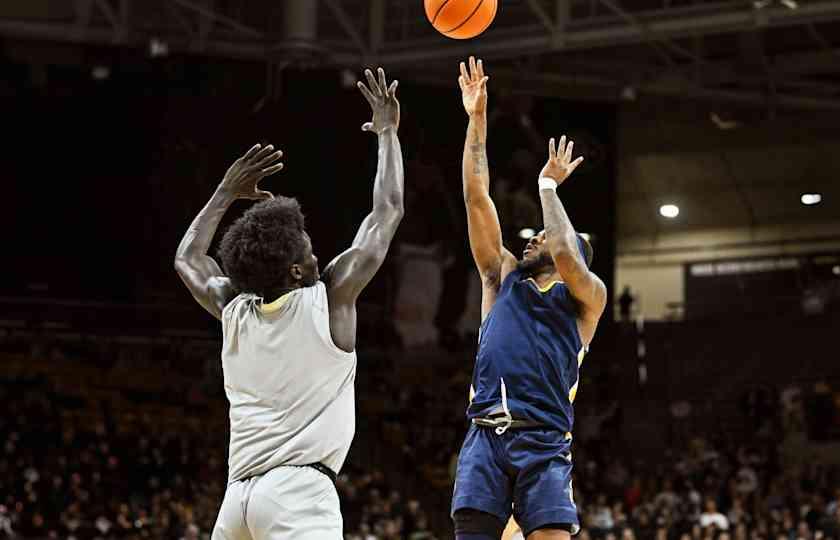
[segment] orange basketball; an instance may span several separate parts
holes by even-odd
[[[495,18],[498,0],[424,0],[425,11],[428,19],[439,32],[448,37],[456,39],[468,39],[477,36],[486,30]]]

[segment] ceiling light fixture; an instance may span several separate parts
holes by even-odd
[[[822,198],[821,194],[817,193],[805,193],[801,195],[801,203],[804,205],[815,205],[821,202]]]
[[[530,228],[523,228],[519,233],[519,237],[527,240],[531,238],[535,235],[535,233],[534,229]]]
[[[671,219],[676,218],[679,214],[680,211],[678,206],[674,204],[665,204],[660,207],[659,211],[662,216]]]

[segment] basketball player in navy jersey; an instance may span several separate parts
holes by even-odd
[[[471,250],[482,280],[482,321],[468,413],[471,424],[459,456],[452,506],[456,540],[498,540],[512,513],[527,540],[567,539],[579,529],[571,482],[571,437],[574,400],[578,385],[578,371],[606,304],[606,286],[589,268],[593,252],[588,242],[576,233],[555,190],[583,160],[572,160],[573,143],[562,137],[557,148],[553,138],[549,143],[549,158],[537,181],[545,229],[530,239],[520,260],[503,247],[499,219],[489,192],[489,175],[486,151],[487,124],[486,115],[487,93],[482,61],[469,58],[469,68],[461,63],[460,88],[469,121],[463,158],[463,183]]]

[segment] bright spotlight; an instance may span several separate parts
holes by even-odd
[[[535,234],[535,233],[534,229],[530,228],[523,228],[519,233],[519,237],[526,240],[532,238]]]
[[[101,65],[93,67],[91,74],[92,78],[97,81],[103,81],[107,80],[110,76],[111,72],[109,67]]]
[[[806,193],[801,195],[801,201],[803,205],[815,205],[821,202],[821,194],[817,193]]]
[[[154,58],[159,57],[164,57],[168,56],[169,52],[169,47],[168,43],[158,38],[151,38],[149,42],[149,55]]]
[[[832,273],[837,276],[840,276],[840,266],[834,266],[832,269]]]
[[[667,218],[672,219],[678,216],[680,211],[678,206],[671,204],[665,204],[660,207],[659,211],[662,216]]]

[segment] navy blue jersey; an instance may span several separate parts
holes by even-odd
[[[506,390],[506,404],[513,418],[535,421],[564,432],[571,432],[573,424],[573,403],[578,385],[578,375],[585,351],[577,327],[577,305],[566,285],[558,282],[541,291],[535,282],[517,270],[510,273],[501,285],[494,306],[483,322],[479,334],[479,344],[472,384],[475,394],[468,410],[468,418],[482,417],[497,411],[502,404],[502,379]]]

